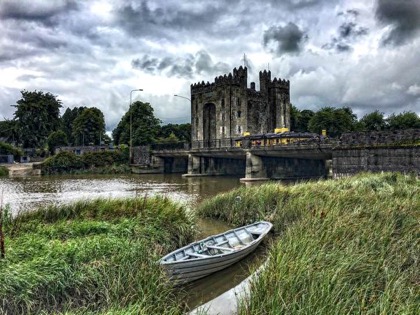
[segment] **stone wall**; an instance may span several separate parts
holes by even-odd
[[[145,145],[147,146],[143,146],[133,147],[133,164],[140,165],[149,166],[151,163],[151,161],[150,146]]]
[[[333,150],[333,175],[335,178],[354,174],[364,171],[376,172],[389,171],[394,171],[406,173],[413,172],[420,175],[420,129],[407,130],[361,133],[350,133],[344,134],[340,139],[340,145]]]

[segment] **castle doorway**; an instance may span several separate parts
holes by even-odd
[[[216,109],[215,104],[212,103],[208,103],[204,105],[203,112],[203,135],[204,147],[212,147],[215,145],[216,133]]]

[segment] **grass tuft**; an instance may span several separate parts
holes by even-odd
[[[270,184],[252,188],[241,188],[207,201],[198,209],[201,215],[224,219],[233,224],[240,225],[262,219],[274,222],[274,228],[279,237],[270,251],[270,259],[267,267],[252,284],[250,297],[241,301],[239,314],[414,314],[418,313],[420,290],[419,284],[420,256],[419,228],[420,210],[420,181],[414,176],[391,173],[378,174],[363,174],[339,180],[313,182],[290,186]]]
[[[132,199],[81,201],[71,205],[46,207],[17,216],[6,223],[7,256],[0,264],[0,314],[64,313],[71,314],[182,314],[183,310],[181,300],[157,264],[157,260],[164,254],[191,241],[194,234],[194,218],[181,206],[172,202],[165,197]]]

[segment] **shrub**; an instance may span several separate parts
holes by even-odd
[[[45,160],[41,167],[42,174],[68,173],[74,172],[76,170],[84,169],[85,165],[81,158],[73,153],[64,151],[60,152],[54,156],[49,158]]]
[[[0,166],[0,176],[8,176],[9,172],[7,167],[3,166]]]
[[[0,154],[10,154],[14,156],[16,158],[14,159],[19,159],[23,154],[22,150],[15,147],[10,144],[4,142],[0,142]]]

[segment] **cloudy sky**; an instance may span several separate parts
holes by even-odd
[[[289,79],[291,83],[291,102],[299,108],[317,110],[324,106],[350,106],[359,117],[378,109],[387,115],[407,111],[420,112],[420,0],[217,0],[205,1],[181,0],[0,0],[0,120],[13,118],[14,108],[10,106],[20,99],[22,90],[51,92],[63,101],[63,110],[77,106],[99,107],[104,113],[108,130],[112,130],[129,107],[131,89],[142,88],[144,92],[133,92],[133,98],[151,103],[157,116],[165,123],[181,123],[190,121],[189,101],[172,95],[190,96],[190,84],[204,80],[212,82],[215,76],[228,73],[245,62],[249,70],[248,82],[257,81],[258,71],[270,68],[273,76]]]

